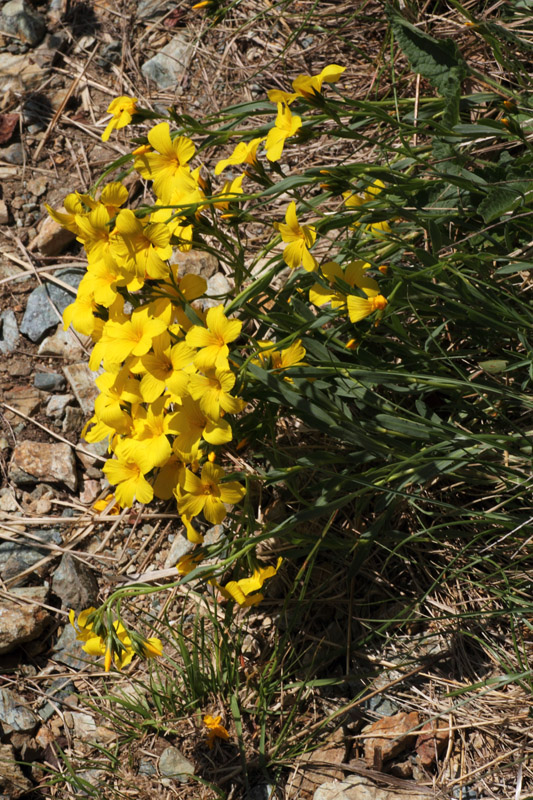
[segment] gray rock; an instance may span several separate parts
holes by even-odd
[[[52,392],[54,391],[58,391],[64,388],[66,382],[64,376],[58,373],[49,373],[45,372],[41,373],[37,372],[35,376],[34,381],[34,386],[40,390]]]
[[[0,576],[4,581],[8,581],[36,564],[51,552],[50,548],[40,547],[37,543],[27,539],[20,539],[15,542],[1,542],[0,547]],[[45,544],[62,544],[61,534],[56,529],[31,531],[36,536]],[[30,580],[31,574],[17,581],[14,585],[20,586],[25,584]]]
[[[44,37],[46,30],[46,26],[43,18],[24,0],[11,0],[3,6],[0,16],[0,31],[4,31],[17,37],[24,43],[34,46],[38,44]]]
[[[52,579],[52,592],[60,598],[64,607],[77,611],[85,609],[96,604],[98,593],[98,584],[95,576],[88,566],[68,553],[64,553]]]
[[[64,443],[51,444],[38,442],[24,441],[15,446],[8,471],[10,479],[18,486],[45,481],[52,483],[64,483],[74,491],[77,486],[77,478],[75,458],[71,447]]]
[[[141,70],[145,77],[155,82],[159,89],[167,89],[176,86],[188,68],[192,55],[193,47],[190,41],[182,32],[173,37],[161,51],[142,65]]]
[[[195,774],[194,766],[177,748],[170,746],[165,749],[161,755],[159,761],[159,770],[162,776],[176,779],[181,783],[187,783],[190,776]]]
[[[91,415],[94,413],[94,402],[99,393],[99,391],[95,383],[96,374],[90,369],[87,363],[81,362],[64,367],[64,373],[84,414]]]
[[[361,776],[350,776],[344,781],[335,781],[322,784],[315,792],[313,796],[313,800],[407,800],[408,796],[401,790],[379,788],[375,783],[371,782],[368,778]],[[414,796],[409,794],[409,800],[414,800]]]
[[[94,660],[81,649],[84,643],[76,639],[76,630],[68,623],[57,640],[53,649],[55,660],[68,666],[75,670],[87,669]]]
[[[382,716],[388,717],[397,714],[401,709],[399,705],[393,701],[390,700],[382,694],[378,694],[369,699],[365,705],[370,710]]]
[[[141,774],[151,776],[156,775],[157,771],[153,763],[149,759],[143,758],[145,759],[140,759],[138,772]]]
[[[218,269],[219,264],[217,259],[213,254],[199,250],[192,250],[185,252],[175,249],[170,260],[170,264],[177,264],[179,269],[178,274],[180,278],[187,274],[192,274],[201,276],[207,281]]]
[[[50,329],[56,327],[65,308],[75,300],[75,292],[72,293],[55,284],[46,283],[33,290],[28,299],[27,307],[20,328],[20,332],[35,342],[39,341]],[[61,270],[56,276],[76,289],[81,281],[84,273],[78,270]]]
[[[37,176],[28,181],[27,189],[34,197],[39,197],[45,194],[47,190],[48,186],[48,179],[43,176]]]
[[[27,708],[26,701],[16,695],[8,689],[0,687],[0,722],[2,726],[4,734],[15,731],[25,733],[32,733],[41,721],[31,709]]]
[[[46,407],[46,413],[48,417],[58,418],[62,417],[66,409],[74,400],[74,396],[70,394],[66,394],[62,395],[55,395],[51,397]]]
[[[5,309],[0,315],[0,353],[5,355],[14,351],[20,338],[18,327],[15,315],[12,309]]]
[[[39,605],[47,602],[48,590],[44,587],[26,587],[11,589],[8,597],[0,597],[0,654],[7,653],[19,645],[33,640],[40,636],[50,618],[50,613]]]
[[[174,0],[140,0],[137,9],[137,18],[144,19],[156,18],[163,15],[167,11],[174,5]]]
[[[102,48],[100,57],[96,59],[98,65],[105,69],[109,69],[111,64],[120,64],[122,53],[122,44],[120,40],[113,40]]]
[[[45,338],[38,347],[38,355],[46,355],[61,356],[70,361],[76,361],[82,358],[85,354],[83,347],[80,343],[80,338],[83,342],[85,337],[77,335],[71,329],[64,331],[62,323],[59,323],[54,334]]]
[[[14,165],[22,165],[24,161],[24,155],[22,145],[20,142],[15,142],[14,144],[0,149],[0,157],[2,160]]]
[[[61,253],[75,238],[75,233],[63,227],[50,217],[45,217],[39,227],[38,235],[30,242],[28,249],[31,251],[39,250],[43,255],[51,256],[55,256]],[[59,209],[61,212],[65,209]]]
[[[85,417],[83,410],[69,406],[65,409],[65,413],[62,425],[62,431],[65,433],[81,432]]]
[[[226,276],[222,272],[217,272],[207,280],[207,289],[205,295],[197,301],[205,311],[209,308],[217,306],[225,301],[226,297],[232,292],[232,285]]]
[[[48,71],[35,63],[25,55],[4,52],[0,54],[0,85],[2,93],[6,93],[10,90],[14,92],[26,92],[39,86],[45,78]],[[8,170],[13,168],[6,167],[5,169]]]
[[[45,701],[43,705],[39,708],[37,712],[42,721],[46,721],[52,717],[56,712],[57,706],[71,694],[75,693],[75,688],[68,678],[56,678],[50,685],[46,692],[47,697],[52,701]]]
[[[14,512],[19,510],[19,506],[17,502],[14,493],[9,487],[5,487],[0,490],[0,510],[7,512]]]
[[[0,771],[0,787],[1,797],[11,800],[16,800],[27,792],[31,791],[32,785],[29,779],[25,777],[16,761],[12,746],[8,744],[0,744],[0,763],[3,767]]]
[[[167,557],[164,564],[164,569],[169,569],[175,566],[181,557],[185,556],[194,549],[195,545],[184,536],[178,533],[174,539]]]

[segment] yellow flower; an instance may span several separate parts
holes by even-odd
[[[120,96],[111,102],[106,111],[113,115],[101,137],[104,142],[108,140],[112,130],[122,128],[131,123],[132,117],[136,111],[137,98],[126,96]]]
[[[216,422],[220,419],[221,411],[234,414],[240,412],[244,406],[244,401],[230,394],[236,380],[235,376],[230,370],[207,370],[205,375],[198,374],[191,376],[189,387],[189,393],[194,400],[198,400],[202,412],[210,419]]]
[[[95,502],[92,507],[94,510],[102,512],[107,508],[111,501],[115,501],[114,494],[109,494],[104,498]],[[115,503],[108,509],[107,514],[112,516],[116,516],[120,514],[120,507]]]
[[[275,575],[279,569],[283,559],[279,558],[275,567],[258,567],[254,569],[252,577],[230,582],[223,587],[217,584],[215,584],[224,596],[228,599],[234,599],[241,607],[249,607],[257,604],[262,601],[263,595],[258,590],[262,588],[265,580]]]
[[[236,201],[238,195],[243,193],[242,184],[243,179],[245,176],[245,172],[230,181],[226,181],[220,192],[213,197],[229,198],[213,203],[214,207],[220,210],[228,211],[231,202]]]
[[[121,364],[129,355],[142,356],[148,353],[152,346],[153,339],[167,329],[164,321],[150,316],[147,306],[132,311],[131,319],[123,322],[108,320],[104,327],[103,334],[99,342],[100,350],[104,359],[104,369],[112,369],[112,365]],[[98,369],[99,361],[94,367],[95,361],[90,361],[91,369]]]
[[[143,655],[147,658],[151,658],[160,657],[163,652],[163,648],[162,643],[160,639],[156,637],[151,637],[146,640],[142,641],[141,647],[142,645]]]
[[[138,156],[134,163],[135,167],[144,178],[153,180],[153,190],[163,203],[167,204],[174,191],[183,191],[183,179],[189,175],[188,163],[195,153],[195,147],[192,141],[186,137],[182,136],[171,139],[169,125],[166,121],[155,126],[148,134],[148,140],[155,152],[145,153]]]
[[[221,716],[213,717],[209,715],[205,716],[203,721],[208,730],[207,738],[207,742],[209,749],[213,749],[215,739],[218,738],[225,740],[227,740],[231,737],[225,727],[221,725]]]
[[[214,171],[215,175],[219,175],[228,165],[238,165],[244,163],[254,165],[257,160],[257,151],[259,144],[263,142],[264,138],[259,137],[253,139],[249,142],[239,142],[234,149],[232,153],[229,157],[219,160],[216,165]]]
[[[165,279],[168,275],[169,269],[165,262],[172,254],[172,248],[170,242],[171,232],[166,224],[138,219],[131,209],[122,209],[116,218],[111,247],[111,252],[122,269],[137,279],[140,288],[146,278],[155,279]]]
[[[199,565],[203,559],[203,555],[196,553],[190,553],[179,558],[177,563],[176,568],[179,574],[183,576],[189,574],[193,570]]]
[[[287,103],[278,103],[277,107],[278,109],[274,127],[270,129],[267,136],[265,146],[267,159],[272,162],[280,160],[286,139],[294,135],[302,125],[301,117],[292,115]]]
[[[273,223],[280,233],[283,241],[289,243],[283,253],[283,257],[288,266],[294,269],[302,265],[306,271],[313,271],[317,268],[318,264],[317,260],[313,257],[309,251],[316,239],[316,232],[314,227],[306,225],[300,226],[298,220],[296,213],[296,205],[293,200],[289,205],[286,212],[285,223]]]
[[[222,304],[214,308],[208,309],[206,317],[206,329],[195,325],[189,330],[186,336],[187,346],[200,348],[193,363],[201,370],[207,370],[216,368],[221,369],[228,367],[228,358],[229,352],[228,343],[233,341],[241,334],[242,322],[234,319],[228,320],[224,313],[224,308]]]
[[[379,293],[366,299],[350,295],[347,300],[349,317],[351,322],[355,323],[365,318],[377,310],[382,310],[387,306],[388,302],[386,298]]]
[[[222,468],[207,461],[203,466],[200,477],[187,469],[185,475],[183,494],[177,498],[178,509],[180,513],[190,517],[196,516],[203,512],[205,519],[214,524],[220,524],[227,514],[225,503],[233,504],[237,503],[244,497],[246,490],[242,485],[235,481],[220,483],[225,474]]]
[[[115,494],[117,501],[121,507],[132,507],[134,499],[143,504],[149,503],[153,498],[153,488],[143,476],[151,469],[151,465],[146,463],[146,457],[138,452],[130,452],[126,442],[118,442],[115,451],[116,459],[108,459],[103,467],[103,471],[111,484],[116,485]]]
[[[380,179],[376,179],[371,185],[367,186],[362,195],[354,194],[349,191],[343,193],[345,204],[348,208],[356,208],[361,207],[370,202],[372,202],[385,186],[385,185]],[[378,235],[391,232],[391,228],[386,220],[369,224],[365,226],[365,230]],[[360,224],[356,222],[355,224],[356,228]]]
[[[356,286],[361,289],[378,292],[378,283],[365,274],[371,265],[358,259],[349,263],[344,270],[337,262],[328,262],[321,267],[321,271],[330,285],[326,287],[318,283],[314,284],[309,291],[309,301],[318,306],[330,303],[332,308],[346,310],[347,294],[344,290],[343,283],[352,288]]]
[[[331,83],[337,82],[346,68],[335,64],[332,64],[325,67],[320,74],[314,76],[300,75],[292,83],[293,89],[296,94],[303,97],[312,97],[314,93],[321,93],[322,82]]]
[[[184,397],[180,408],[169,420],[169,431],[177,434],[176,445],[182,452],[190,452],[196,450],[202,439],[213,445],[221,445],[232,440],[232,430],[228,421],[224,419],[214,421],[208,418],[201,409],[199,403],[190,397]]]

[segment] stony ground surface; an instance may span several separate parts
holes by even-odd
[[[225,105],[230,100],[254,100],[276,81],[270,64],[283,53],[283,64],[291,75],[310,70],[319,46],[328,51],[327,17],[320,40],[313,35],[300,36],[284,51],[290,32],[283,21],[273,23],[266,37],[246,18],[233,34],[214,29],[186,3],[169,0],[9,0],[0,9],[0,461],[2,484],[0,491],[0,799],[66,797],[65,789],[37,789],[46,780],[46,765],[62,770],[58,747],[82,764],[94,750],[91,743],[111,748],[117,734],[79,701],[79,692],[90,691],[100,672],[84,660],[67,619],[68,609],[88,608],[114,583],[154,570],[170,570],[188,545],[171,513],[97,511],[92,507],[109,493],[99,468],[105,449],[84,443],[80,431],[91,414],[95,393],[93,377],[87,366],[88,341],[61,327],[60,318],[81,278],[85,263],[76,241],[46,217],[44,202],[58,209],[69,190],[87,191],[110,161],[126,151],[125,138],[114,136],[105,145],[101,140],[109,101],[120,94],[140,96],[146,108],[174,104],[181,110],[198,115]],[[359,731],[359,757],[350,760],[342,737],[310,755],[288,780],[286,797],[320,800],[396,800],[401,797],[435,796],[423,781],[439,756],[448,761],[458,758],[446,727],[426,728],[417,738],[408,733],[419,721],[416,696],[399,705],[378,692],[368,708],[373,723]],[[182,784],[183,774],[196,769],[193,750],[183,752],[156,735],[141,747],[131,749],[121,769],[119,790],[140,798],[193,796]],[[184,270],[205,275],[215,295],[229,285],[216,260],[201,254],[181,255]],[[374,80],[363,61],[351,64],[353,79],[363,86]],[[262,782],[251,789],[247,800],[267,800],[271,788]],[[95,786],[99,775],[89,766],[79,774]],[[457,798],[476,800],[476,792],[461,785]],[[393,685],[397,677],[384,671],[383,686]],[[370,28],[364,45],[377,52]],[[131,193],[143,194],[140,182],[129,182]],[[395,765],[384,778],[381,768],[386,760]]]

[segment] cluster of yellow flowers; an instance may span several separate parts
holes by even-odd
[[[313,102],[325,84],[338,82],[345,69],[333,63],[314,76],[301,75],[292,82],[292,92],[271,89],[267,98],[277,105],[277,115],[267,135],[238,143],[231,154],[217,162],[213,173],[218,176],[229,166],[245,164],[246,170],[208,197],[200,166],[190,166],[197,148],[188,136],[172,136],[168,121],[158,123],[147,133],[147,142],[132,151],[133,168],[151,184],[157,205],[136,212],[126,207],[129,192],[120,181],[103,186],[98,196],[74,192],[64,199],[64,210],[47,209],[52,218],[75,234],[87,253],[87,271],[80,284],[75,301],[64,311],[64,324],[93,339],[94,345],[88,364],[99,373],[95,380],[99,391],[93,416],[83,432],[88,443],[108,439],[111,456],[103,467],[120,507],[174,497],[189,539],[200,546],[204,539],[192,520],[200,515],[211,524],[220,524],[227,514],[227,505],[242,501],[246,488],[227,477],[223,467],[216,463],[219,451],[233,439],[232,415],[240,414],[246,405],[236,390],[235,348],[242,332],[242,321],[229,316],[222,304],[204,311],[197,302],[208,286],[201,276],[180,273],[171,259],[174,246],[185,252],[193,247],[195,227],[207,207],[223,219],[232,218],[231,207],[243,193],[242,182],[260,169],[258,151],[262,145],[269,163],[280,160],[287,139],[299,131],[303,121],[289,109],[296,99]],[[299,223],[294,200],[286,209],[285,221],[274,224],[286,246],[282,256],[289,267],[319,272],[319,281],[310,288],[309,300],[318,307],[327,303],[356,322],[386,307],[387,299],[379,293],[378,282],[366,274],[370,264],[358,260],[342,266],[332,260],[321,266],[311,252],[317,238],[316,227]],[[160,654],[160,640],[133,640],[119,620],[104,626],[93,608],[71,620],[88,653],[104,655],[106,667],[127,665],[135,653],[146,656]],[[273,340],[255,342],[251,362],[277,373],[304,362],[306,350],[299,339],[283,350]],[[213,579],[209,581],[223,596],[247,607],[260,601],[263,582],[278,571],[281,559],[275,567],[256,567],[251,577],[221,585]],[[106,142],[112,131],[130,124],[139,114],[136,97],[119,97],[108,106],[111,118],[101,138]],[[345,204],[350,209],[372,201],[384,186],[377,180],[361,196],[345,192]],[[177,564],[182,576],[201,563],[202,553],[194,552]],[[391,230],[386,222],[364,228],[374,235],[382,236]]]

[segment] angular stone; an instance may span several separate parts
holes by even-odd
[[[94,659],[87,655],[82,649],[83,642],[77,640],[76,636],[76,632],[72,626],[67,624],[55,644],[53,649],[54,653],[54,659],[59,662],[65,664],[73,669],[78,670],[85,669]]]
[[[34,386],[40,390],[52,392],[62,390],[65,386],[65,377],[58,373],[39,372],[35,374],[34,382]]]
[[[8,163],[15,165],[22,165],[24,161],[24,152],[21,143],[15,142],[14,144],[0,149],[0,158]]]
[[[4,52],[0,54],[0,84],[3,95],[9,91],[18,92],[26,92],[39,86],[43,81],[48,73],[31,59],[27,54],[21,55]],[[19,172],[14,169],[15,176]],[[12,168],[6,167],[5,170],[11,170]]]
[[[412,793],[407,794],[404,790],[384,789],[379,787],[367,778],[362,776],[352,776],[341,782],[337,781],[325,783],[316,790],[313,796],[313,800],[413,800],[424,797],[423,795]]]
[[[79,497],[80,502],[86,505],[94,503],[101,491],[101,480],[89,479],[83,481],[83,487]]]
[[[75,233],[64,228],[51,218],[47,216],[41,223],[37,236],[30,244],[28,249],[31,251],[39,250],[43,255],[52,256],[58,255],[65,250],[68,246],[75,238]]]
[[[291,784],[288,796],[290,800],[308,796],[327,780],[343,780],[344,772],[341,765],[345,760],[346,746],[343,740],[342,730],[339,730],[335,740],[303,756],[298,765],[298,772]]]
[[[5,355],[14,351],[20,338],[18,327],[15,315],[12,309],[5,309],[0,315],[0,353]]]
[[[13,377],[28,377],[33,371],[33,365],[30,359],[28,359],[23,356],[18,356],[14,359],[12,359],[7,368],[9,375]]]
[[[5,733],[10,733],[14,731],[25,733],[30,733],[34,731],[40,721],[31,709],[27,707],[26,701],[21,698],[6,688],[0,688],[0,722]]]
[[[9,581],[16,576],[30,568],[51,553],[48,547],[39,547],[38,543],[28,539],[21,538],[14,541],[5,541],[0,544],[0,576],[3,581]],[[36,536],[45,544],[61,544],[63,540],[58,530],[50,529],[48,530],[32,530],[32,535]],[[13,585],[23,585],[29,581],[32,576],[28,575]]]
[[[41,399],[39,391],[33,387],[21,385],[16,387],[8,392],[5,392],[4,397],[5,403],[25,415],[31,417],[36,412],[40,405]],[[5,412],[7,420],[15,420],[20,421],[20,417],[9,410]]]
[[[11,589],[8,597],[0,597],[0,654],[7,653],[19,645],[32,641],[40,635],[50,619],[50,612],[35,603],[46,603],[48,591],[45,587],[26,587]]]
[[[77,485],[77,478],[75,458],[71,447],[66,444],[58,443],[53,444],[29,441],[23,441],[15,447],[9,469],[9,478],[18,485],[46,481],[52,483],[64,483],[74,491]]]
[[[161,755],[159,761],[159,770],[162,775],[167,777],[176,779],[181,783],[187,783],[191,775],[195,774],[194,766],[177,748],[170,746],[165,749]]]
[[[94,402],[99,393],[99,391],[95,383],[96,373],[89,368],[88,364],[84,362],[64,366],[64,372],[67,379],[81,408],[85,415],[92,415],[94,412]]]
[[[199,250],[192,250],[185,252],[175,249],[169,262],[178,265],[179,269],[178,276],[182,277],[186,274],[192,274],[201,276],[207,281],[218,269],[219,265],[218,260],[213,254]]]
[[[0,510],[7,512],[13,512],[19,510],[19,506],[13,492],[8,486],[4,488],[0,489]]]
[[[191,552],[194,549],[195,545],[179,532],[175,537],[171,545],[170,550],[164,564],[164,568],[167,569],[175,567],[179,559]]]
[[[65,409],[65,413],[62,425],[62,431],[65,433],[81,432],[85,416],[82,409],[69,406]]]
[[[29,296],[25,313],[20,328],[21,333],[36,342],[52,328],[56,327],[66,307],[75,301],[75,292],[70,292],[55,284],[46,283],[37,287]],[[76,289],[84,275],[81,271],[69,270],[64,270],[57,274],[62,280]]]
[[[147,19],[156,18],[163,15],[167,11],[174,5],[174,0],[140,0],[137,7],[137,17],[141,19]]]
[[[9,213],[7,205],[4,199],[0,199],[0,225],[7,225],[9,222]]]
[[[218,272],[208,279],[206,292],[204,296],[196,301],[204,311],[212,307],[218,306],[220,303],[225,304],[225,300],[232,290],[232,286],[229,280],[223,273]]]
[[[43,18],[24,0],[11,0],[4,5],[0,14],[0,30],[13,35],[20,39],[24,43],[34,46],[38,44],[44,37],[46,30],[46,26]]]
[[[24,775],[20,767],[16,762],[12,746],[8,744],[0,744],[0,792],[3,792],[0,796],[10,800],[16,800],[32,789],[32,784]]]
[[[71,329],[64,331],[62,323],[59,323],[55,333],[45,338],[38,347],[38,355],[43,355],[62,356],[71,361],[75,361],[81,359],[85,354],[83,347],[79,340],[85,341],[86,337],[78,337]]]
[[[435,721],[428,722],[422,727],[419,735],[415,743],[415,747],[420,765],[427,769],[431,767],[444,750],[448,743],[450,733],[448,725],[443,722]]]
[[[380,769],[381,763],[396,756],[405,750],[409,745],[413,744],[419,732],[415,730],[419,722],[418,711],[408,713],[401,712],[389,717],[384,717],[363,728],[362,733],[366,735],[372,734],[369,738],[365,738],[364,747],[365,760],[368,766]]]
[[[85,609],[96,604],[98,593],[98,585],[95,575],[88,566],[68,553],[63,553],[60,563],[53,576],[52,585],[52,592],[61,599],[63,607],[77,611]]]
[[[145,77],[155,82],[159,89],[167,89],[176,86],[187,70],[194,50],[192,44],[184,34],[180,33],[173,37],[161,51],[142,65],[141,70]]]
[[[48,186],[48,179],[44,176],[41,175],[33,178],[27,182],[27,189],[34,197],[39,197],[45,194],[47,190]]]
[[[46,413],[48,417],[58,418],[62,417],[66,409],[74,400],[74,396],[70,394],[63,395],[53,395],[50,399],[46,407]]]

